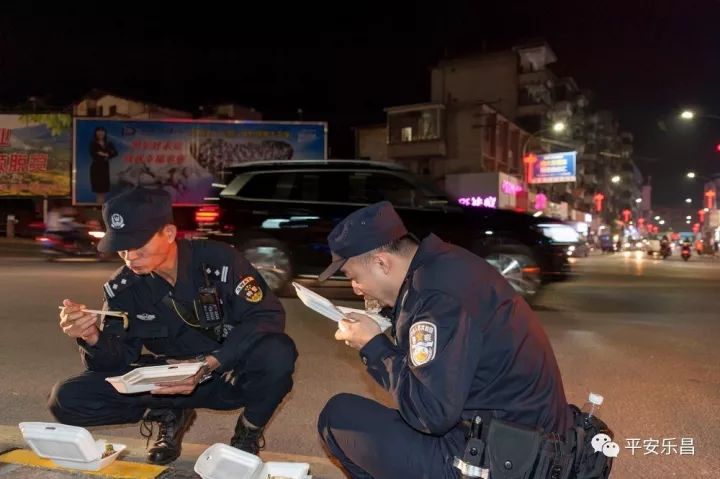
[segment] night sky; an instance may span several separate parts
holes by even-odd
[[[163,10],[150,11],[149,2],[96,2],[80,7],[64,5],[57,15],[37,2],[3,3],[0,13],[0,105],[7,110],[32,95],[45,98],[49,105],[69,105],[93,87],[178,108],[194,110],[203,103],[234,102],[260,109],[267,119],[296,120],[301,107],[304,120],[322,120],[330,122],[332,157],[350,157],[353,153],[351,126],[383,122],[383,107],[430,100],[429,68],[445,55],[499,48],[532,39],[546,38],[560,59],[553,69],[559,74],[573,76],[581,88],[593,90],[595,108],[616,111],[623,129],[634,133],[638,165],[646,176],[651,174],[656,204],[680,208],[688,195],[701,202],[702,188],[683,179],[688,167],[704,174],[720,173],[720,155],[714,148],[720,141],[720,120],[705,120],[681,124],[674,119],[679,108],[695,104],[707,113],[720,115],[720,2],[711,0],[674,1],[670,0],[582,2],[522,1],[494,2],[337,2],[320,7],[318,2],[234,2],[234,10],[227,9],[228,2],[194,2],[185,7],[167,1]],[[179,13],[176,19],[168,14],[170,7]]]

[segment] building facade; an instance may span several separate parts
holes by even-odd
[[[612,225],[629,208],[634,218],[641,218],[650,207],[649,201],[642,202],[643,178],[632,158],[632,135],[621,131],[612,112],[591,110],[591,93],[580,89],[571,77],[556,77],[550,67],[558,58],[547,43],[539,42],[502,51],[444,60],[432,69],[430,102],[386,108],[386,125],[356,130],[357,155],[379,161],[395,161],[420,174],[429,176],[452,193],[468,195],[455,189],[468,181],[459,181],[455,175],[500,174],[510,175],[522,184],[525,197],[516,202],[516,208],[532,212],[535,205],[534,196],[540,195],[539,206],[547,200],[547,211],[564,219],[585,218],[587,213],[598,213],[602,222]],[[527,185],[523,160],[527,153],[545,153],[560,151],[577,151],[576,182],[542,185]],[[596,211],[596,198],[600,193],[604,198],[601,211]],[[565,128],[558,132],[552,128],[561,123]],[[379,143],[384,133],[386,149]]]

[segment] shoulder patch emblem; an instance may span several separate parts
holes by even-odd
[[[409,332],[410,356],[412,364],[416,367],[424,365],[432,361],[435,357],[437,346],[437,325],[426,321],[420,321],[412,325]]]
[[[247,276],[240,281],[235,289],[235,294],[244,297],[248,301],[252,303],[256,303],[260,302],[263,298],[263,294],[262,290],[255,280],[255,278],[251,276]]]

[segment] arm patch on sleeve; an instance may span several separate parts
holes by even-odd
[[[422,366],[430,362],[435,358],[437,347],[437,326],[431,322],[425,321],[419,321],[411,326],[409,333],[410,355],[412,364],[416,367]]]
[[[257,303],[263,299],[263,291],[253,276],[247,276],[240,281],[235,289],[235,294],[244,297],[248,302]]]

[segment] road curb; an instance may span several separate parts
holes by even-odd
[[[309,464],[314,479],[345,479],[345,475],[341,471],[332,461],[325,457],[300,455],[271,451],[264,451],[259,454],[263,461],[294,462],[304,462]],[[125,444],[128,449],[121,459],[132,462],[145,462],[146,443],[145,439],[104,435],[101,437],[111,442]],[[193,470],[194,465],[197,459],[211,444],[184,443],[181,457],[172,464],[172,468],[181,471],[189,472]],[[6,451],[16,448],[27,448],[18,427],[0,425],[0,451]]]

